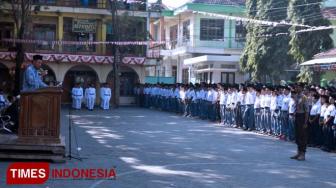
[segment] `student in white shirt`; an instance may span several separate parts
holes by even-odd
[[[234,96],[233,89],[231,88],[229,88],[227,94],[226,111],[226,115],[225,119],[226,121],[225,123],[230,126],[234,125],[233,124],[233,117],[234,109],[233,105],[234,101],[233,96]]]
[[[280,126],[281,132],[280,139],[286,139],[286,137],[288,137],[288,128],[289,114],[288,112],[289,108],[290,94],[290,90],[287,86],[285,89],[284,87],[284,91],[282,99],[281,114],[280,112],[281,118],[281,122]]]
[[[260,132],[262,130],[261,121],[262,114],[260,102],[262,101],[260,101],[261,95],[261,91],[262,90],[258,89],[256,90],[256,94],[254,106],[255,122],[255,127],[256,131]]]
[[[289,124],[288,130],[288,134],[287,132],[288,137],[286,139],[290,141],[294,141],[295,139],[295,117],[296,107],[296,103],[295,99],[297,96],[297,95],[293,90],[291,93],[291,97],[289,101],[289,111],[288,109],[289,115],[289,121],[288,126]]]
[[[211,88],[212,95],[211,106],[212,110],[212,114],[210,116],[210,120],[214,122],[215,122],[220,119],[219,116],[219,97],[218,90],[216,85],[213,85],[212,90]]]
[[[336,113],[335,102],[335,98],[334,96],[330,96],[329,100],[329,104],[324,114],[324,118],[323,133],[323,143],[322,150],[329,151],[333,150],[334,148],[334,143],[333,145],[334,140],[333,136],[334,137],[332,129],[333,124]]]
[[[270,102],[271,102],[270,106],[271,114],[271,133],[275,136],[279,136],[279,118],[280,112],[278,102],[278,93],[276,89],[274,88],[273,90],[272,88]]]
[[[226,105],[228,96],[227,94],[227,90],[222,86],[220,86],[219,89],[219,97],[220,113],[221,121],[221,125],[225,125],[226,119],[225,121],[226,113],[225,115],[226,109]]]
[[[322,139],[322,130],[320,127],[319,123],[319,119],[321,112],[321,104],[319,100],[319,96],[318,94],[314,94],[316,95],[312,96],[312,106],[310,110],[308,125],[309,136],[308,143],[312,146],[319,146],[321,142],[320,140]]]
[[[245,95],[247,91],[247,89],[242,87],[237,93],[237,103],[235,113],[235,127],[239,127],[245,129],[247,129],[243,127],[244,120],[243,113],[244,115],[245,105]]]
[[[263,115],[263,122],[266,133],[270,135],[271,133],[271,109],[270,111],[271,103],[271,92],[269,88],[267,86],[265,89],[265,93],[263,99],[264,112]]]
[[[179,90],[178,101],[178,113],[180,114],[184,114],[185,110],[186,102],[186,92],[184,87],[182,85]]]
[[[245,100],[244,122],[245,128],[246,129],[250,131],[251,131],[255,129],[254,124],[254,120],[253,122],[254,116],[254,105],[255,101],[254,90],[252,86],[248,86],[246,92],[244,102]]]

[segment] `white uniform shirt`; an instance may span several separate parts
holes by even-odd
[[[336,113],[336,109],[334,104],[332,104],[328,106],[325,112],[324,117],[325,121],[329,116],[331,117],[335,117]]]
[[[237,92],[233,92],[231,98],[230,102],[230,106],[234,108],[235,107],[236,107],[238,99],[238,93]]]
[[[241,93],[243,92],[239,92],[237,93],[237,97],[238,103],[239,101],[241,105],[245,105],[245,94]]]
[[[212,102],[213,100],[213,94],[212,90],[208,90],[207,92],[206,99],[207,101]]]
[[[254,109],[256,109],[261,108],[260,101],[261,103],[260,98],[260,96],[256,96],[255,98]]]
[[[233,98],[233,93],[227,93],[227,98],[226,105],[227,107],[231,106],[232,96]]]
[[[73,90],[71,91],[73,99],[74,98],[79,98],[77,99],[82,98],[83,98],[83,90],[80,86],[80,88],[75,87],[71,89]]]
[[[281,109],[281,111],[288,111],[289,109],[290,96],[288,94],[287,96],[283,96],[282,104]]]
[[[202,101],[203,100],[205,100],[206,102],[208,95],[208,91],[206,90],[201,90]],[[203,91],[203,92],[202,93],[202,91]]]
[[[321,106],[320,115],[321,118],[324,118],[326,111],[328,106],[325,104]]]
[[[261,94],[259,98],[260,104],[261,109],[262,108],[265,108],[265,95]]]
[[[223,92],[225,91],[221,91],[219,92],[220,98],[219,102],[220,100],[220,105],[226,105],[227,103],[228,96],[227,93]]]
[[[212,90],[212,95],[213,95],[212,99],[212,103],[215,104],[218,100],[218,91],[214,90]]]
[[[191,90],[190,95],[190,97],[194,103],[197,99],[197,98],[195,90]]]
[[[271,95],[268,95],[268,94],[264,96],[264,107],[266,107],[270,108],[271,106]]]
[[[184,90],[180,90],[179,93],[179,97],[181,100],[185,100],[186,96],[186,92]]]
[[[248,105],[253,105],[255,102],[255,97],[253,93],[249,92],[247,92],[245,96],[245,104]]]
[[[289,110],[288,111],[290,114],[295,113],[296,108],[296,104],[294,99],[290,98],[289,103]]]
[[[313,105],[310,111],[310,115],[313,116],[317,115],[321,113],[321,105],[319,101],[318,101],[314,104]]]
[[[270,109],[274,111],[275,110],[278,108],[277,101],[277,96],[273,96],[272,94],[271,98],[271,102]]]
[[[281,109],[283,100],[283,95],[278,95],[277,98],[277,106],[280,110]]]

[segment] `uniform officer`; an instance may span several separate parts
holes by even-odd
[[[108,110],[110,106],[111,93],[111,89],[109,88],[107,84],[103,84],[103,87],[100,88],[100,92],[101,104],[101,108],[105,110]]]
[[[296,92],[297,92],[296,96],[293,97],[296,105],[294,115],[295,113],[295,136],[297,147],[297,153],[295,156],[291,157],[291,159],[295,159],[300,161],[304,161],[305,160],[305,156],[308,139],[308,131],[307,126],[308,128],[309,108],[309,104],[307,98],[308,97],[303,94],[303,85],[299,83],[296,87]],[[296,95],[293,92],[292,95]]]
[[[85,91],[86,105],[88,110],[92,111],[94,107],[96,96],[96,90],[93,85],[94,84],[90,84],[88,88],[85,89]]]
[[[73,89],[72,87],[72,93],[71,91],[72,97],[72,108],[79,110],[81,109],[81,107],[83,96],[83,89],[81,88],[79,83],[77,83]]]

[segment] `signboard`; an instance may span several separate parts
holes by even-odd
[[[96,20],[80,19],[73,19],[72,26],[72,30],[73,32],[82,33],[96,33],[96,24],[97,26]]]

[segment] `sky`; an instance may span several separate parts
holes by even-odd
[[[190,0],[162,0],[163,4],[164,4],[170,8],[176,8],[184,4]],[[149,0],[150,3],[158,1],[156,0]]]

